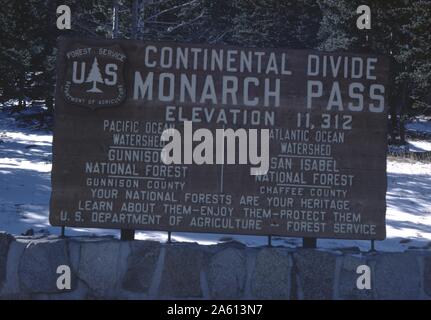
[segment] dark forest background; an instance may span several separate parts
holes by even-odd
[[[390,124],[393,141],[403,140],[402,123],[407,117],[415,115],[431,115],[431,0],[384,0],[380,1],[346,0],[132,0],[57,1],[50,0],[0,0],[0,105],[14,100],[13,112],[20,112],[32,107],[36,103],[41,103],[47,108],[45,114],[51,114],[55,105],[54,101],[56,37],[67,34],[81,37],[92,36],[113,38],[113,8],[118,8],[119,24],[117,37],[147,40],[160,40],[262,47],[306,48],[333,51],[372,52],[390,56],[392,61],[390,110],[391,116]],[[56,26],[56,7],[62,4],[70,6],[72,14],[72,30],[58,30]],[[371,30],[359,30],[356,26],[357,14],[356,9],[361,3],[371,7]]]

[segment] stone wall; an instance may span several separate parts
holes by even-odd
[[[310,299],[431,299],[431,250],[414,250],[401,253],[363,253],[352,251],[327,251],[308,249],[268,248],[249,248],[236,242],[207,246],[188,243],[165,244],[151,241],[138,241],[126,242],[108,238],[65,238],[49,237],[36,239],[23,237],[16,238],[0,232],[0,299],[101,299],[105,298],[122,299]],[[371,268],[371,290],[360,290],[356,288],[356,267],[364,264]],[[58,265],[69,265],[72,273],[72,289],[60,291],[57,287],[57,269]]]

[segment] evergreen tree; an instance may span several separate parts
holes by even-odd
[[[145,9],[139,11],[138,39],[158,41],[172,41],[266,47],[313,48],[329,51],[371,52],[388,55],[393,61],[391,81],[393,95],[391,104],[393,113],[431,113],[431,1],[427,0],[387,0],[383,1],[357,0],[252,0],[155,0],[145,2]],[[43,99],[48,106],[52,106],[55,78],[56,38],[60,35],[112,38],[112,0],[96,0],[90,1],[68,0],[60,2],[53,0],[0,0],[0,102],[15,98],[23,109],[26,100]],[[120,9],[118,38],[131,38],[131,11],[133,0],[117,0]],[[60,4],[70,5],[72,13],[72,31],[56,30],[56,7]],[[372,30],[358,30],[356,26],[356,8],[362,4],[370,5],[372,17]],[[97,90],[97,81],[92,84]]]
[[[17,99],[21,108],[25,107],[25,101],[32,99],[43,99],[52,94],[54,85],[53,73],[55,62],[52,58],[55,52],[55,33],[49,23],[54,22],[55,8],[52,8],[53,1],[40,1],[30,0],[28,1],[0,1],[1,12],[0,17],[0,57],[0,99],[4,101],[10,99]]]
[[[404,134],[403,121],[409,114],[418,113],[431,113],[431,97],[430,93],[431,69],[431,33],[427,30],[431,30],[431,2],[420,0],[353,1],[341,0],[319,0],[323,16],[318,35],[320,43],[319,49],[330,51],[370,52],[385,55],[391,60],[391,70],[388,91],[390,91],[389,103],[391,118],[391,133],[393,141],[398,141],[397,135],[402,144],[405,139]],[[356,25],[357,16],[355,8],[361,4],[367,4],[371,10],[371,30],[357,30]]]
[[[270,47],[309,48],[315,48],[318,44],[316,36],[321,18],[321,13],[316,1],[304,0],[287,0],[283,1],[265,0],[256,0],[254,1],[242,0],[235,1],[238,14],[234,18],[233,38],[235,43],[251,46]]]
[[[86,80],[86,82],[92,82],[93,84],[91,89],[87,90],[87,92],[99,93],[103,92],[101,90],[96,87],[97,83],[104,83],[103,78],[102,78],[98,64],[97,58],[95,57],[90,71]]]

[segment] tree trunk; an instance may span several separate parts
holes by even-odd
[[[404,145],[405,143],[406,145],[405,128],[404,123],[404,119],[400,118],[399,126],[400,136],[400,144]]]
[[[19,98],[18,105],[18,112],[20,112],[24,110],[25,108],[25,101],[21,98]]]
[[[54,113],[53,112],[54,107],[53,102],[53,97],[50,95],[46,98],[45,103],[47,108],[47,112],[50,114]]]
[[[132,27],[131,38],[134,39],[142,39],[143,25],[142,27],[141,21],[141,17],[143,14],[144,10],[144,6],[145,0],[133,0],[132,11]]]
[[[118,0],[113,0],[113,6],[112,25],[112,37],[113,39],[118,38],[119,18],[119,5]]]
[[[402,103],[400,111],[399,129],[400,137],[400,141],[401,145],[406,143],[405,134],[405,128],[404,124],[405,118],[407,114],[409,99],[409,89],[408,91],[409,86],[407,81],[406,80],[403,84],[402,91],[402,100],[401,98]]]
[[[397,117],[397,113],[396,109],[395,104],[391,104],[390,111],[391,116],[391,120],[390,133],[391,139],[390,143],[393,144],[397,143],[396,142],[397,134],[397,122],[398,124]]]
[[[137,39],[138,30],[139,4],[139,0],[133,0],[132,11],[132,30],[131,35],[132,39]]]

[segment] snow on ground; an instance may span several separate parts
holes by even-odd
[[[45,131],[37,131],[19,127],[14,119],[0,112],[0,229],[19,236],[32,228],[36,234],[60,234],[60,228],[50,226],[48,220],[49,210],[51,158],[52,133]],[[376,241],[376,249],[382,251],[402,251],[410,247],[431,248],[431,163],[415,161],[408,159],[390,157],[387,164],[388,180],[387,203],[387,239],[383,241]],[[173,241],[186,241],[210,244],[230,240],[237,240],[249,246],[261,246],[267,244],[267,237],[192,233],[173,233],[172,237]],[[370,241],[319,239],[317,247],[336,249],[357,247],[362,251],[369,251]],[[66,234],[70,236],[89,235],[109,235],[118,237],[119,230],[72,228],[67,228]],[[167,241],[167,232],[137,231],[136,239],[149,239],[159,241]],[[300,246],[302,239],[273,237],[272,245],[292,247]],[[416,141],[409,141],[411,151],[431,151],[431,141]],[[426,126],[421,123],[427,130],[429,122]]]
[[[408,140],[409,151],[416,152],[418,152],[431,151],[431,141],[426,141],[410,140],[409,142]]]
[[[413,132],[418,132],[422,133],[431,134],[431,118],[427,118],[423,117],[407,122],[405,125],[405,127],[408,131]]]

